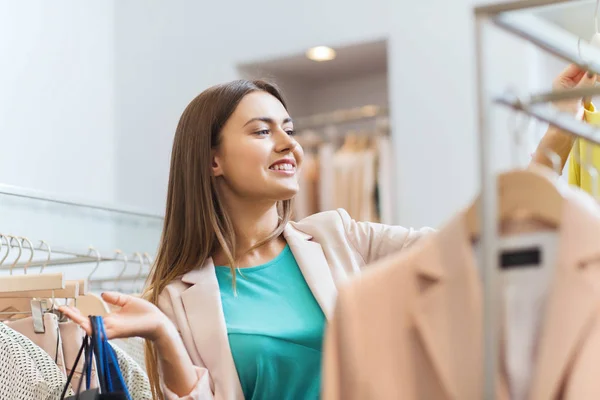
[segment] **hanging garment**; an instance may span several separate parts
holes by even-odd
[[[464,214],[461,213],[439,232],[430,236],[405,253],[390,257],[371,267],[370,272],[340,290],[334,316],[328,327],[325,344],[323,400],[394,399],[479,400],[483,397],[482,330],[481,279],[478,272]],[[535,367],[527,386],[529,400],[561,399],[576,400],[600,398],[600,385],[595,366],[600,364],[600,270],[600,211],[594,200],[580,192],[570,191],[566,197],[558,235],[557,261],[547,297],[536,346]],[[498,378],[497,399],[509,399],[505,351],[501,349],[501,366]]]
[[[0,323],[0,365],[2,369],[0,376],[0,399],[31,400],[59,400],[66,379],[54,362],[46,353],[26,338],[13,331],[9,332],[4,325]],[[72,394],[70,388],[68,393]]]
[[[366,265],[395,252],[408,248],[433,230],[426,228],[415,230],[402,227],[354,221],[343,209],[316,214],[299,222],[290,222],[284,228],[283,234],[313,295],[328,320],[331,316],[337,293],[337,287],[362,270]],[[205,264],[194,269],[168,284],[159,297],[158,306],[173,322],[180,332],[184,344],[198,374],[198,382],[192,393],[182,398],[193,400],[214,398],[218,400],[243,400],[243,393],[227,337],[227,329],[213,259],[208,259]],[[162,389],[167,399],[180,399],[163,385]]]
[[[8,326],[3,323],[0,323],[0,332],[10,337],[24,349],[25,349],[41,373],[44,380],[48,383],[48,387],[55,396],[60,396],[66,382],[66,377],[58,367],[56,363],[46,351],[34,343],[27,337]]]
[[[134,337],[130,338],[124,338],[114,339],[110,340],[110,343],[116,345],[135,361],[144,372],[147,373],[145,362],[145,340],[139,337]]]
[[[318,212],[319,212],[319,169],[318,158],[310,153],[305,153],[305,155],[298,179],[300,189],[294,198],[294,220],[300,220]]]
[[[34,343],[45,351],[55,362],[62,374],[66,376],[66,371],[62,343],[60,335],[58,320],[57,315],[50,313],[45,313],[43,318],[45,329],[45,333],[41,334],[34,331],[33,318],[29,317],[11,321],[7,321],[6,325],[30,339]]]
[[[335,191],[335,180],[333,170],[330,166],[332,162],[335,152],[333,144],[329,143],[325,143],[319,147],[318,155],[319,175],[318,191],[319,201],[319,211],[328,211],[336,209],[334,201]]]
[[[593,179],[586,167],[588,164],[600,172],[600,146],[591,143],[581,139],[577,139],[570,154],[568,168],[568,183],[581,188],[591,195],[593,192]],[[590,109],[584,109],[584,120],[591,125],[600,126],[600,112],[596,109],[594,105],[590,104]],[[599,194],[600,194],[600,188],[596,188]],[[596,183],[600,186],[600,179]]]
[[[72,378],[71,385],[74,388],[79,387],[79,381],[83,375],[84,359],[80,358],[79,362],[75,365],[76,358],[85,336],[85,333],[78,324],[71,321],[59,323],[59,329],[61,338],[67,376],[71,373],[71,369],[75,366],[75,371]],[[95,368],[93,365],[92,367],[91,383],[90,388],[98,388],[98,380]]]
[[[110,343],[117,357],[118,363],[120,369],[125,383],[131,395],[132,400],[152,400],[152,393],[148,377],[146,373],[134,359],[117,345],[114,343]]]
[[[376,175],[375,171],[376,163],[375,151],[371,150],[362,150],[357,152],[349,151],[341,151],[335,154],[333,160],[329,164],[329,168],[333,169],[333,177],[335,185],[334,196],[334,206],[337,208],[343,208],[355,219],[365,221],[378,222],[378,217],[376,212],[375,199]]]
[[[378,209],[379,221],[385,224],[389,224],[393,223],[394,209],[394,187],[393,174],[395,170],[393,159],[393,150],[390,138],[386,136],[381,136],[377,138],[377,179],[378,201]]]

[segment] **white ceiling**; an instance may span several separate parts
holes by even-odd
[[[303,54],[297,54],[275,59],[241,64],[237,67],[244,76],[276,76],[282,78],[292,78],[297,81],[318,82],[345,79],[372,73],[385,73],[387,69],[387,44],[384,40],[339,47],[335,47],[337,56],[334,60],[323,62],[317,62],[310,60]]]

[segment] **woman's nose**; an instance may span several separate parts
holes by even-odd
[[[278,152],[289,152],[293,150],[299,143],[290,135],[286,132],[282,130],[277,132],[276,137],[275,150]]]

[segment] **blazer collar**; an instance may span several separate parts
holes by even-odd
[[[482,347],[482,298],[480,278],[470,239],[466,227],[465,213],[460,213],[440,231],[423,240],[416,252],[414,265],[419,287],[419,294],[414,316],[418,330],[449,398],[472,399],[480,398],[482,387],[477,385],[459,385],[455,383],[473,381],[473,371],[481,371],[482,354],[478,349]],[[566,194],[559,232],[559,248],[555,276],[551,285],[541,332],[538,342],[538,351],[530,399],[546,399],[556,397],[560,382],[576,349],[576,345],[584,338],[587,326],[600,299],[584,273],[586,264],[600,259],[600,247],[597,242],[600,235],[600,213],[596,204],[586,195],[571,192]],[[455,314],[449,315],[449,310],[453,310]],[[499,382],[504,383],[504,376]]]

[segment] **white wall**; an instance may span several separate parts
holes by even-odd
[[[390,96],[397,168],[398,222],[404,225],[415,226],[427,225],[438,226],[473,199],[479,187],[475,78],[473,4],[470,0],[428,0],[412,4],[409,11],[404,2],[393,2],[390,42],[389,46]],[[489,34],[487,45],[490,90],[501,91],[507,86],[526,91],[529,84],[533,53],[532,48],[504,34],[493,31]],[[498,112],[492,124],[495,127],[495,166],[507,166],[510,161],[509,113]]]
[[[115,199],[114,83],[114,1],[90,1],[0,0],[0,136],[0,183],[73,195],[98,201],[109,202]]]

